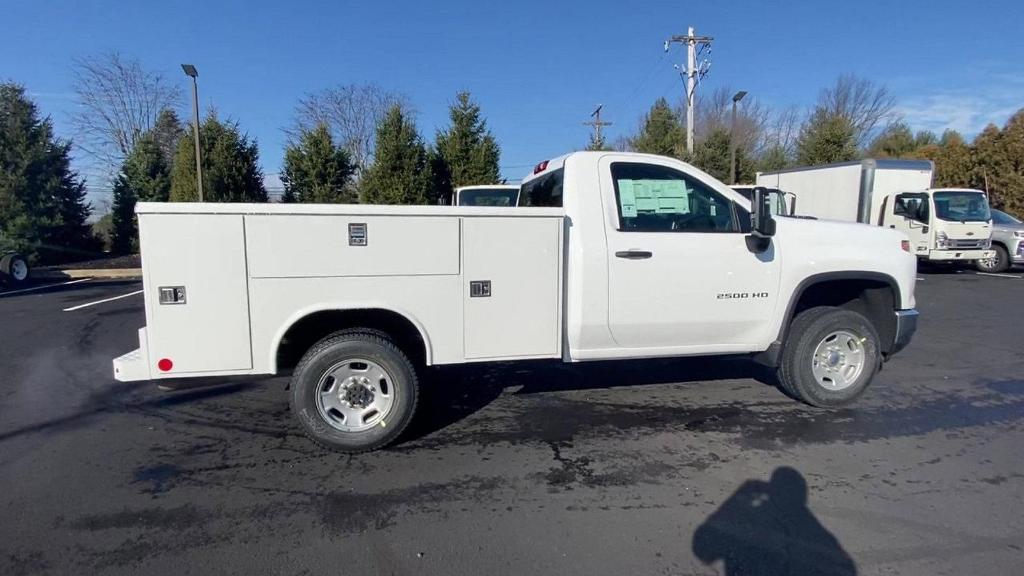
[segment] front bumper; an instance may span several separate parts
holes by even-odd
[[[971,249],[957,250],[930,250],[926,258],[931,261],[971,261],[975,260],[992,258],[996,255],[994,250],[983,250]]]
[[[1012,243],[1008,250],[1011,262],[1014,264],[1024,264],[1024,240],[1016,240],[1016,242]]]
[[[919,313],[916,309],[909,309],[905,310],[898,310],[895,312],[896,318],[896,331],[893,344],[888,353],[888,356],[898,353],[908,345],[917,329],[917,324]]]

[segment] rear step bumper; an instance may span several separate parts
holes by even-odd
[[[139,329],[139,348],[121,356],[113,360],[113,370],[115,379],[122,382],[142,381],[151,379],[148,357],[148,348],[146,328]]]

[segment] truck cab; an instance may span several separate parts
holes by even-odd
[[[883,206],[882,225],[903,231],[909,236],[915,256],[931,261],[959,261],[991,258],[995,253],[991,250],[992,216],[986,194],[980,190],[948,188],[896,193],[886,198]]]

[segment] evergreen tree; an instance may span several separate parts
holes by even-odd
[[[613,149],[608,146],[606,141],[603,135],[598,138],[593,132],[589,138],[588,144],[585,150],[594,151],[607,151]]]
[[[165,164],[168,167],[172,166],[179,142],[184,135],[184,129],[175,111],[171,109],[165,109],[160,112],[152,129],[149,133],[159,148]]]
[[[414,123],[400,105],[392,105],[377,128],[374,160],[361,183],[363,202],[374,204],[424,204],[430,201],[432,178],[428,154]]]
[[[479,106],[471,100],[469,92],[463,91],[456,94],[456,100],[449,108],[450,124],[448,128],[437,133],[434,149],[436,157],[433,162],[436,169],[434,175],[437,199],[444,202],[450,198],[455,187],[480,184],[494,184],[500,180],[499,165],[500,149],[495,139],[488,129]]]
[[[137,201],[154,202],[167,202],[170,192],[170,170],[164,159],[163,153],[153,133],[149,133],[138,140],[136,144],[124,161],[121,171],[114,183],[113,190],[111,251],[117,254],[127,254],[138,250],[138,230],[134,210]]]
[[[857,134],[851,122],[844,116],[831,114],[823,108],[818,108],[802,127],[797,142],[797,163],[805,165],[817,165],[843,161],[852,160],[858,157],[857,142]]]
[[[935,163],[934,185],[938,187],[969,187],[973,185],[972,181],[973,161],[971,148],[957,131],[947,130],[937,143],[932,143],[919,147],[911,156],[917,158],[930,159]]]
[[[70,167],[71,142],[55,139],[50,118],[40,119],[36,105],[27,98],[23,87],[13,83],[0,84],[0,235],[10,247],[23,251],[31,258],[48,262],[65,261],[88,255],[96,250],[97,244],[86,221],[91,210],[85,199],[85,184]]]
[[[890,125],[873,140],[867,151],[867,156],[874,158],[908,158],[917,155],[917,151],[930,146],[936,145],[938,141],[933,133],[926,131],[920,131],[915,135],[904,122],[896,122]]]
[[[208,202],[267,202],[267,196],[263,183],[263,175],[259,163],[258,150],[256,142],[240,132],[237,123],[220,121],[215,114],[210,114],[200,127],[204,200]],[[178,144],[171,173],[170,201],[198,201],[196,182],[194,142],[191,129],[187,129]]]
[[[695,149],[693,159],[693,164],[723,182],[729,182],[731,175],[730,165],[731,155],[730,145],[731,139],[729,131],[721,127],[713,129]],[[737,170],[736,174],[737,182],[753,182],[755,175],[755,166],[741,147],[737,147],[736,154]]]
[[[352,182],[356,167],[347,151],[334,143],[329,129],[326,124],[319,124],[315,129],[301,132],[297,143],[289,144],[286,149],[283,169],[281,179],[284,185],[285,191],[282,202],[327,203],[355,203],[357,198]]]
[[[757,163],[757,171],[761,171],[765,172],[782,170],[790,166],[789,156],[785,147],[778,144],[773,144],[764,150],[760,156]]]
[[[643,119],[639,133],[631,141],[634,151],[680,158],[685,157],[685,132],[678,116],[672,109],[665,98],[659,98]]]
[[[988,190],[995,206],[1018,215],[1024,214],[1024,109],[1020,109],[1010,118],[1001,131],[994,125],[990,125],[977,136],[974,142],[974,163],[973,180],[975,187]]]

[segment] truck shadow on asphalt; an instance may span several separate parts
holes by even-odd
[[[457,423],[489,406],[503,394],[511,393],[520,397],[537,394],[632,387],[656,384],[681,384],[727,380],[752,380],[771,387],[777,385],[773,371],[744,358],[727,357],[656,360],[633,360],[566,364],[559,361],[471,364],[437,367],[423,373],[419,414],[405,434],[405,440],[422,438]]]
[[[857,572],[855,563],[833,534],[827,530],[808,507],[808,488],[806,479],[794,468],[778,467],[767,482],[756,479],[746,481],[697,528],[692,538],[692,552],[704,565],[722,561],[725,575],[730,576],[754,574],[770,576],[793,575],[811,576],[815,575],[854,576]]]

